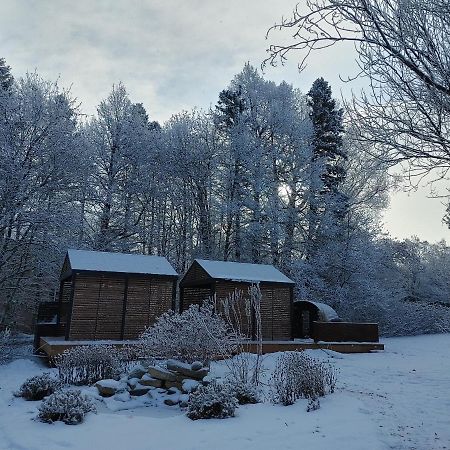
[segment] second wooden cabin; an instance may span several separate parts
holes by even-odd
[[[224,300],[236,290],[240,290],[245,294],[252,284],[259,284],[262,293],[261,310],[262,336],[266,340],[291,340],[293,292],[294,282],[271,265],[216,261],[196,259],[192,264],[180,282],[180,311],[186,310],[192,304],[200,305],[206,299],[215,295],[219,302]]]

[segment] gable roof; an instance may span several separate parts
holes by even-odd
[[[67,253],[67,259],[73,272],[74,270],[138,274],[144,274],[174,276],[178,276],[178,274],[165,257],[137,254],[130,254],[111,252],[90,251],[69,249]]]
[[[272,265],[246,263],[223,261],[218,261],[197,259],[195,260],[211,278],[218,279],[247,282],[270,282],[294,284],[295,283]]]

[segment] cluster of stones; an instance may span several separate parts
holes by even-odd
[[[206,384],[205,378],[208,374],[209,368],[203,366],[202,362],[195,362],[191,364],[187,364],[174,360],[168,360],[165,368],[155,365],[147,367],[139,366],[135,368],[128,374],[126,378],[119,381],[111,380],[101,380],[95,384],[100,395],[104,397],[116,396],[122,392],[128,391],[130,396],[140,396],[147,395],[152,396],[152,391],[156,391],[161,396],[166,396],[164,403],[169,406],[180,405],[180,407],[186,407],[189,398],[189,394],[195,390],[200,384]]]

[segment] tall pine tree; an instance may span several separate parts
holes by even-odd
[[[314,83],[307,95],[309,114],[313,126],[312,145],[310,161],[310,179],[308,225],[308,236],[306,246],[306,257],[309,275],[306,282],[306,290],[312,300],[321,300],[329,303],[335,301],[339,303],[339,291],[342,284],[346,247],[348,208],[348,198],[341,190],[341,186],[346,176],[345,162],[348,158],[343,145],[343,111],[339,108],[333,98],[330,86],[323,78],[319,78]]]
[[[310,253],[314,253],[317,249],[317,245],[321,234],[327,234],[326,229],[334,228],[345,217],[347,209],[347,198],[339,189],[346,176],[346,171],[344,165],[347,156],[343,147],[342,134],[344,130],[343,125],[343,110],[337,107],[336,102],[332,97],[331,86],[322,78],[318,78],[313,84],[307,95],[309,109],[309,113],[313,128],[311,163],[310,209],[309,220],[309,241]]]

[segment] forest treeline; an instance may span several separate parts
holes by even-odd
[[[296,298],[325,302],[336,308],[343,319],[379,321],[383,332],[390,334],[433,332],[448,329],[450,308],[442,306],[450,302],[450,251],[444,242],[432,244],[414,238],[401,241],[391,239],[381,228],[381,213],[388,203],[389,192],[395,180],[388,175],[388,165],[355,137],[359,131],[333,98],[330,85],[319,77],[306,94],[283,82],[279,84],[266,80],[248,63],[218,95],[215,106],[209,110],[182,111],[163,124],[153,121],[141,103],[132,103],[123,84],[116,84],[91,118],[83,115],[71,93],[31,72],[15,80],[4,60],[0,62],[0,324],[20,329],[26,325],[23,310],[34,312],[38,301],[52,299],[57,287],[62,259],[67,248],[77,248],[165,255],[181,274],[195,257],[213,259],[274,264],[296,282]]]

